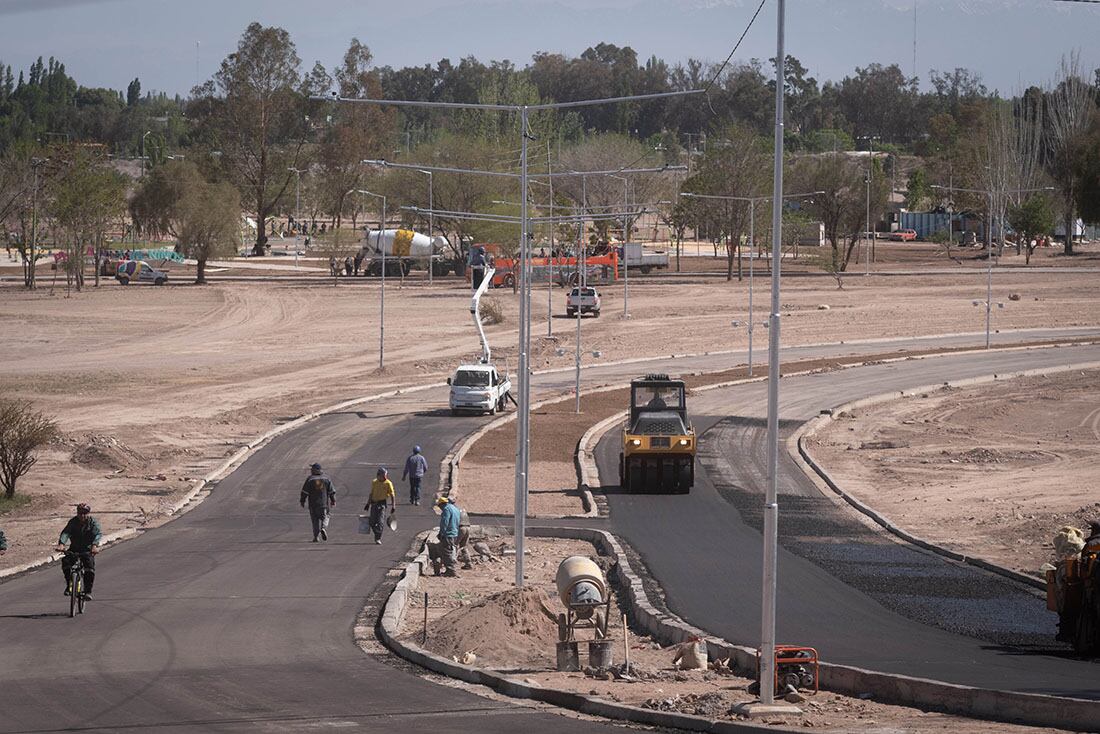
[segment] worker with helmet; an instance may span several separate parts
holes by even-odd
[[[445,496],[437,496],[436,504],[440,514],[440,521],[438,535],[442,548],[442,558],[445,569],[444,576],[451,577],[456,577],[457,573],[455,569],[457,558],[457,552],[458,538],[460,529],[461,513],[457,505]]]
[[[391,515],[396,512],[395,499],[395,491],[392,482],[388,477],[388,471],[383,467],[379,467],[376,474],[376,478],[372,481],[368,503],[364,506],[364,510],[369,511],[369,519],[370,527],[374,534],[376,544],[381,544],[383,531],[385,526],[384,513],[387,502],[390,506]]]
[[[1090,535],[1084,541],[1084,546],[1082,551],[1082,555],[1089,554],[1095,554],[1100,555],[1100,519],[1095,519],[1089,522]]]
[[[102,537],[101,527],[96,519],[91,516],[91,507],[85,503],[81,503],[76,506],[76,515],[67,522],[58,539],[57,551],[66,551],[61,564],[66,583],[65,596],[71,595],[71,569],[78,557],[82,562],[84,571],[84,599],[90,600],[95,578],[94,556],[98,553]]]
[[[324,474],[320,463],[313,463],[310,468],[310,475],[303,484],[300,495],[300,505],[304,508],[308,503],[313,535],[311,541],[315,543],[321,540],[328,541],[327,528],[329,524],[331,506],[336,504],[335,490],[332,481]]]
[[[402,479],[408,478],[410,486],[410,505],[420,505],[420,500],[422,479],[426,475],[428,468],[427,462],[421,452],[421,447],[417,445],[413,447],[413,453],[407,458],[402,476]]]

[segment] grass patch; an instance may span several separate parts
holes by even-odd
[[[29,496],[16,493],[11,499],[0,494],[0,515],[7,514],[30,504],[32,499]]]

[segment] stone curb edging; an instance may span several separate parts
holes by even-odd
[[[833,422],[838,414],[916,395],[938,392],[946,388],[960,388],[1024,377],[1055,374],[1071,371],[1100,368],[1100,362],[1086,362],[1047,368],[1039,368],[945,382],[881,394],[845,403],[804,423],[791,437],[790,442],[797,445],[798,454],[832,491],[855,509],[892,534],[916,546],[959,562],[974,566],[1040,590],[1046,590],[1045,581],[1033,575],[998,565],[984,559],[963,554],[927,540],[907,531],[839,485],[828,472],[813,456],[807,447],[805,439],[811,438],[828,423]]]
[[[974,718],[1030,725],[1089,731],[1100,718],[1100,702],[1035,694],[972,687],[827,663],[820,663],[821,688],[849,696],[870,695],[876,701]],[[609,702],[602,699],[525,684],[509,676],[458,664],[396,638],[411,589],[415,586],[427,560],[425,549],[410,563],[387,600],[377,630],[385,645],[403,658],[435,672],[490,687],[506,695],[537,700],[597,715],[654,725],[709,732],[798,731],[793,729],[738,722],[716,722],[701,717],[661,712]],[[531,527],[529,537],[564,537],[588,541],[614,560],[612,580],[624,595],[624,606],[634,625],[666,645],[681,642],[694,635],[704,639],[710,659],[729,658],[734,669],[753,678],[756,671],[756,651],[748,646],[735,645],[692,626],[672,614],[661,612],[650,604],[641,579],[633,571],[618,539],[605,531],[587,528]]]
[[[354,406],[404,394],[442,387],[446,383],[431,383],[398,388],[384,392],[343,401],[309,413],[275,427],[248,442],[207,475],[197,480],[190,490],[168,508],[165,514],[169,519],[196,506],[201,500],[200,493],[220,481],[259,448],[275,437],[295,429],[322,416],[340,411]],[[32,571],[58,561],[64,555],[56,552],[24,564],[0,570],[0,581]],[[140,527],[126,529],[107,534],[103,537],[102,548],[138,536],[149,528]]]
[[[653,710],[614,702],[599,697],[545,687],[525,682],[519,678],[485,669],[464,665],[435,654],[415,644],[397,638],[409,599],[428,563],[425,547],[405,567],[404,571],[385,603],[377,625],[377,633],[386,647],[402,658],[431,671],[473,684],[485,686],[507,696],[538,701],[592,715],[653,726],[719,734],[761,734],[765,732],[786,732],[792,734],[800,729],[732,721],[717,721],[698,716]],[[604,532],[578,528],[559,528],[531,527],[528,537],[569,537],[589,541],[624,564],[625,557],[612,536]],[[426,531],[414,542],[413,551],[423,544],[423,538],[432,532]],[[643,593],[638,580],[638,593]]]

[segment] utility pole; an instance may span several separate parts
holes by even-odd
[[[871,197],[871,186],[873,175],[873,167],[874,163],[873,150],[873,142],[880,136],[861,136],[861,139],[866,139],[869,144],[869,156],[868,169],[866,179],[866,233],[870,236],[870,241],[865,258],[866,268],[865,274],[869,276],[871,261],[874,256],[875,238],[875,232],[871,227],[870,219]]]
[[[629,179],[623,176],[609,175],[608,177],[614,179],[623,181],[624,187],[623,246],[622,245],[623,259],[624,295],[623,318],[628,320],[629,316],[628,304],[629,290],[629,282],[628,278],[629,266],[628,246],[629,208]]]
[[[380,308],[379,355],[379,370],[384,369],[385,306],[386,262],[386,253],[382,241],[384,235],[387,218],[387,196],[360,189],[358,193],[382,200],[382,213],[381,226],[376,237],[376,249],[381,253],[381,275]]]
[[[419,172],[428,176],[429,187],[428,224],[428,234],[430,251],[428,271],[429,277],[429,285],[433,283],[433,274],[435,258],[435,254],[433,234],[434,228],[434,180],[432,171],[420,169]]]
[[[755,215],[755,203],[759,201],[768,201],[772,196],[744,197],[717,195],[710,195],[682,192],[680,197],[707,200],[715,200],[731,202],[735,201],[748,202],[750,206],[750,231],[749,235],[750,245],[748,320],[748,376],[752,376],[754,363],[753,354],[754,308],[754,256],[756,251],[754,227]],[[783,195],[782,200],[790,199],[807,198],[826,193],[822,191]]]
[[[26,264],[26,286],[32,290],[36,288],[35,268],[37,257],[37,227],[38,219],[37,200],[39,169],[46,163],[46,159],[31,158],[33,179],[32,188],[32,210],[31,237],[28,262]]]
[[[295,267],[298,267],[298,250],[299,230],[301,229],[300,210],[300,175],[302,171],[295,167],[291,167],[286,170],[296,173],[296,198],[295,221],[296,225],[295,240]]]
[[[992,268],[993,260],[992,235],[994,196],[994,192],[982,190],[947,186],[932,185],[931,188],[944,191],[983,194],[988,197],[989,215],[988,214],[989,227],[987,253],[987,292],[985,304],[986,308],[985,331],[985,348],[989,349],[991,344]],[[1055,190],[1053,186],[1019,189],[1002,192],[1004,195]]]
[[[552,327],[553,309],[552,305],[554,264],[554,229],[555,225],[551,223],[550,228],[550,256],[548,270],[548,276],[547,298],[548,312],[547,330],[548,337],[553,337]],[[547,158],[547,168],[549,191],[549,217],[553,218],[554,201],[552,181],[553,182],[552,170],[550,158],[551,150],[549,138],[546,142]]]
[[[767,706],[774,705],[776,600],[777,580],[778,468],[779,438],[778,414],[780,367],[780,281],[781,269],[784,121],[785,52],[784,44],[785,0],[777,0],[777,37],[772,232],[772,262],[767,419],[767,485],[764,512],[762,618],[759,689],[761,703]]]
[[[146,154],[145,141],[147,136],[151,134],[151,131],[147,131],[142,135],[141,142],[141,178],[144,178],[146,170]]]

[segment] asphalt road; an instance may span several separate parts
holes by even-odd
[[[398,470],[412,443],[421,443],[433,466],[458,439],[489,418],[452,418],[445,409],[446,391],[436,389],[368,404],[361,410],[326,416],[267,444],[224,480],[197,509],[138,538],[107,549],[99,556],[95,598],[85,616],[68,620],[60,570],[55,566],[0,583],[0,732],[157,730],[162,731],[294,731],[322,727],[450,732],[491,731],[611,731],[612,725],[575,719],[508,703],[500,703],[421,679],[386,653],[366,654],[353,643],[353,622],[366,601],[377,602],[385,575],[404,556],[413,535],[437,522],[428,507],[399,507],[400,529],[379,547],[355,532],[368,481],[379,463]],[[311,544],[308,517],[296,502],[306,466],[317,459],[327,466],[339,489],[330,542]],[[585,373],[586,386],[621,380],[651,369],[718,370],[743,362],[743,355],[732,354],[657,362],[595,367]],[[883,344],[836,345],[788,350],[786,357],[925,348],[932,340],[905,340]],[[750,578],[753,530],[742,530],[744,575],[736,574],[745,597],[731,595],[734,605],[756,606]],[[659,554],[707,557],[706,538],[695,532],[690,547],[679,532]],[[535,389],[544,394],[572,385],[571,372],[536,376]],[[852,591],[808,563],[807,572],[827,592],[846,598]],[[935,343],[978,343],[979,336],[946,338]],[[678,596],[684,592],[680,579],[660,577]],[[1055,334],[1032,332],[1000,339],[1032,339]],[[882,610],[866,600],[859,600],[865,615]],[[897,633],[909,635],[914,625],[900,619]],[[721,502],[716,514],[736,515],[730,504]],[[706,494],[698,490],[683,507],[693,507]],[[645,543],[658,537],[644,531],[639,539]]]
[[[1097,664],[1071,659],[1065,646],[1052,640],[1057,616],[1045,610],[1045,600],[1037,591],[893,540],[857,519],[853,511],[822,493],[781,450],[780,493],[780,548],[777,642],[815,646],[828,661],[976,686],[1100,699]],[[633,546],[664,590],[670,608],[695,625],[738,643],[758,644],[760,632],[762,494],[765,486],[766,384],[757,383],[701,393],[689,405],[697,431],[703,432],[701,468],[690,496],[617,494],[618,434],[612,430],[598,446],[597,459],[608,500],[612,528]],[[1100,360],[1100,346],[949,356],[848,369],[839,372],[784,378],[781,384],[781,431],[784,437],[822,409],[865,396],[990,373]]]

